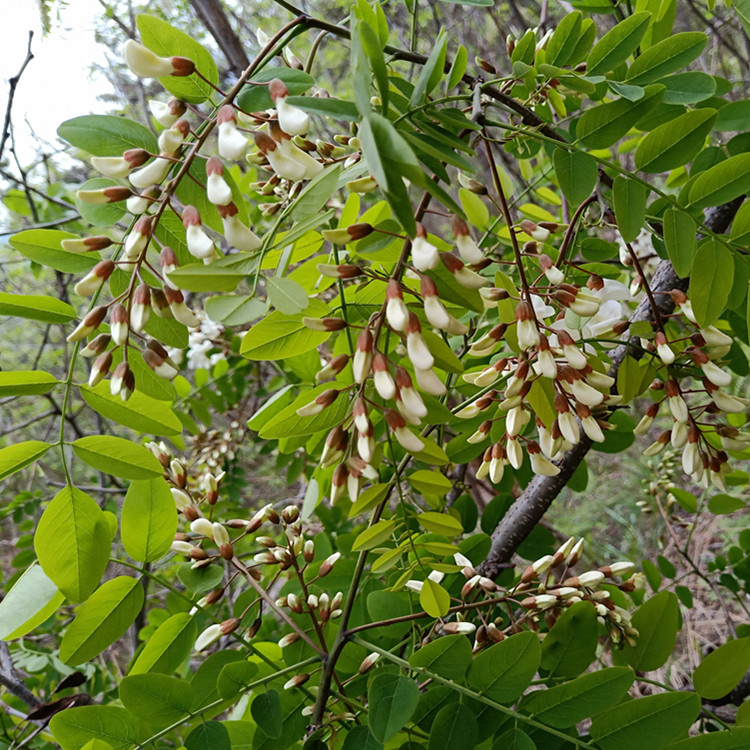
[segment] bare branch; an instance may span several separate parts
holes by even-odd
[[[0,140],[0,161],[2,161],[4,150],[11,131],[11,113],[16,89],[23,73],[28,65],[34,57],[31,51],[31,47],[33,35],[33,31],[28,31],[28,40],[27,55],[21,66],[18,73],[9,79],[9,91],[2,133]]]

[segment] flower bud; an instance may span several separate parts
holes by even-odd
[[[149,49],[129,38],[123,47],[123,56],[127,65],[136,76],[141,77],[187,76],[192,74],[195,70],[195,65],[193,61],[184,57],[160,57]]]

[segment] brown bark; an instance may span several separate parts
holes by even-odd
[[[238,76],[249,66],[249,61],[243,44],[233,29],[220,0],[190,0],[190,3],[198,16],[217,43],[226,58],[231,71]]]

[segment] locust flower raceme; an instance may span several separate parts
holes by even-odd
[[[412,240],[411,254],[413,266],[419,271],[431,270],[437,268],[440,262],[440,255],[436,247],[427,240],[427,233],[421,223],[417,223],[416,237]]]
[[[224,235],[228,243],[242,252],[252,252],[259,249],[262,243],[259,237],[247,226],[239,219],[239,211],[236,205],[231,201],[225,205],[218,205],[217,209],[222,221],[224,231]]]
[[[522,299],[516,307],[515,316],[517,323],[517,335],[519,346],[523,350],[538,346],[540,340],[540,336],[536,321],[533,313],[533,309],[528,301]]]
[[[94,267],[89,273],[76,283],[75,288],[75,292],[81,296],[90,296],[100,289],[104,283],[111,275],[115,269],[115,264],[110,260],[102,260],[94,266]]]
[[[207,182],[206,186],[208,200],[215,205],[227,206],[232,200],[232,193],[231,189],[223,177],[224,169],[222,161],[219,157],[211,156],[206,163]]]
[[[94,168],[105,176],[117,179],[124,178],[134,169],[143,165],[150,158],[150,154],[144,149],[137,148],[126,150],[121,157],[99,157],[95,156],[91,158],[91,163]]]
[[[429,370],[434,365],[434,358],[425,342],[421,332],[421,326],[416,315],[410,312],[408,322],[405,330],[406,334],[406,345],[409,358],[416,369],[425,370]]]
[[[142,283],[136,288],[133,297],[130,312],[130,328],[137,333],[141,333],[149,319],[151,308],[151,297],[149,285]]]
[[[302,110],[294,106],[287,103],[287,99],[289,92],[285,84],[280,79],[276,78],[269,83],[269,94],[275,106],[277,113],[279,125],[284,132],[292,136],[305,134],[309,126],[309,116]]]
[[[189,76],[195,71],[195,63],[188,58],[176,56],[170,57],[160,57],[149,49],[129,38],[123,47],[123,56],[128,67],[137,77]]]
[[[386,290],[386,319],[390,327],[396,331],[405,331],[409,318],[409,312],[404,301],[401,287],[398,281],[391,279],[388,283]]]
[[[149,242],[152,231],[152,217],[143,216],[136,221],[132,230],[125,238],[123,245],[124,259],[130,261],[135,261],[145,250]]]
[[[186,229],[186,244],[191,255],[206,262],[210,262],[218,257],[214,243],[208,236],[203,229],[201,219],[197,209],[193,206],[186,206],[183,211],[182,218],[183,224]]]
[[[135,390],[135,379],[134,374],[126,362],[122,361],[117,365],[112,375],[110,382],[110,392],[113,397],[119,395],[122,401],[127,401]]]
[[[471,265],[479,263],[484,259],[484,255],[470,234],[468,226],[464,220],[458,216],[454,216],[451,223],[453,233],[456,241],[456,245],[462,260],[466,263]]]
[[[241,159],[245,156],[247,150],[248,142],[247,138],[237,129],[237,121],[235,113],[233,109],[230,105],[223,105],[219,110],[217,114],[218,140],[218,152],[221,157],[233,161],[237,161]]]
[[[170,128],[187,110],[185,103],[172,96],[166,103],[155,100],[148,100],[148,106],[151,113],[156,120],[165,128]]]
[[[365,328],[359,334],[352,363],[352,368],[355,382],[362,384],[369,374],[372,366],[373,356],[373,337],[369,328]]]
[[[387,409],[385,412],[385,418],[389,427],[393,432],[396,439],[403,448],[410,452],[420,452],[424,447],[423,441],[411,432],[406,426],[406,422],[403,416],[393,409]]]

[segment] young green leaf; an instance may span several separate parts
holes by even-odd
[[[80,459],[93,468],[126,479],[146,479],[162,475],[163,471],[162,466],[150,451],[144,447],[118,437],[106,435],[93,435],[77,439],[73,444],[73,450]]]
[[[722,698],[733,690],[742,679],[750,667],[750,638],[740,638],[727,642],[707,655],[696,669],[693,676],[693,682],[696,692],[703,698],[710,700],[716,700]]]
[[[162,674],[155,673],[130,675],[122,679],[119,686],[120,699],[126,708],[141,719],[158,727],[163,727],[178,721],[189,713],[193,702],[193,690],[190,684],[182,680]]]
[[[620,653],[625,661],[634,669],[641,671],[649,671],[657,669],[665,663],[672,652],[680,625],[679,605],[676,597],[672,592],[664,591],[650,598],[639,607],[632,619],[633,625],[639,632],[635,647],[626,645]]]
[[[651,13],[642,12],[631,15],[608,31],[595,45],[588,56],[586,72],[588,76],[601,75],[612,70],[625,61],[637,48],[646,30],[651,19]]]
[[[689,290],[693,311],[699,325],[703,327],[713,324],[726,308],[734,274],[734,261],[731,251],[716,239],[708,238],[701,242],[694,257]]]
[[[468,686],[490,699],[499,703],[512,703],[521,695],[528,686],[539,667],[542,655],[539,640],[535,634],[530,632],[524,632],[515,635],[482,651],[473,662],[468,677]]]
[[[417,707],[420,696],[419,688],[414,680],[408,677],[391,674],[379,674],[373,680],[368,689],[369,723],[370,729],[376,739],[381,742],[386,743],[402,729],[412,716]]]
[[[123,545],[127,553],[135,560],[142,562],[151,562],[162,558],[170,548],[177,528],[177,515],[174,500],[167,484],[161,476],[150,479],[133,481],[128,489],[122,509],[121,533]]]
[[[44,572],[39,564],[35,562],[26,569],[0,603],[0,640],[13,640],[21,637],[48,619],[65,600],[64,596]]]
[[[591,726],[590,733],[592,738],[602,750],[621,750],[627,747],[637,747],[641,750],[661,750],[685,734],[697,717],[700,710],[700,698],[694,693],[672,692],[652,695],[626,702],[595,718]]]
[[[79,608],[75,618],[64,634],[60,647],[60,658],[65,664],[76,665],[91,660],[109,646],[123,636],[141,610],[144,599],[144,591],[138,579],[127,576],[120,576],[106,582],[93,593]]]
[[[668,208],[664,213],[663,221],[664,233],[664,240],[668,255],[677,275],[686,279],[690,273],[697,247],[696,242],[696,224],[692,217],[687,213],[678,209]]]
[[[74,602],[85,601],[97,587],[109,560],[110,547],[115,531],[111,526],[105,514],[91,497],[74,487],[65,487],[54,497],[45,510],[39,522],[34,538],[34,547],[44,572],[67,598]]]
[[[31,319],[46,323],[66,323],[78,317],[75,311],[69,304],[54,297],[42,295],[25,295],[0,292],[0,315]]]
[[[461,681],[472,663],[472,650],[470,641],[464,635],[456,634],[442,637],[429,643],[413,653],[409,660],[409,664],[415,668],[422,668],[440,675],[445,678],[457,681]]]
[[[613,189],[613,198],[615,213],[622,240],[629,243],[634,241],[638,236],[645,222],[646,203],[648,191],[642,184],[619,174],[614,180]]]
[[[124,708],[108,705],[90,705],[68,709],[55,714],[50,722],[50,730],[63,750],[78,750],[92,740],[100,740],[106,742],[114,750],[130,750],[137,742],[140,735],[140,723],[138,718]]]
[[[705,139],[717,117],[716,110],[706,108],[688,112],[659,126],[646,135],[639,145],[635,155],[635,164],[638,169],[650,173],[663,172],[683,165],[692,160],[703,147]]]
[[[150,637],[128,673],[132,675],[150,672],[172,674],[192,651],[197,634],[197,625],[195,619],[185,611],[174,615],[165,620]]]
[[[597,182],[598,169],[596,160],[587,153],[579,151],[571,151],[558,147],[554,152],[553,159],[558,182],[563,193],[572,206],[577,206],[590,196]]]
[[[682,32],[671,36],[656,44],[645,51],[637,58],[628,70],[627,82],[639,85],[651,83],[682,68],[698,56],[706,46],[708,39],[705,33],[699,32]]]

